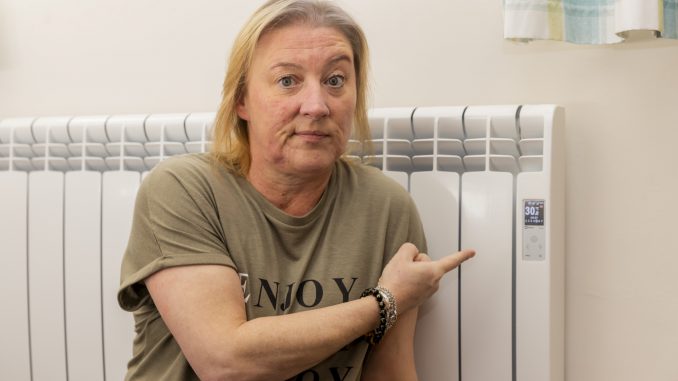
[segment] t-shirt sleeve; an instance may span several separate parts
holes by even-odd
[[[132,311],[137,309],[148,301],[149,295],[143,280],[162,269],[179,266],[206,264],[222,265],[236,268],[228,252],[216,202],[209,179],[210,170],[200,167],[208,164],[192,162],[189,158],[174,158],[162,163],[145,178],[137,194],[131,232],[121,269],[121,284],[118,294],[118,303],[125,310]]]

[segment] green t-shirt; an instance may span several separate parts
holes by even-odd
[[[162,320],[142,281],[150,275],[165,268],[197,264],[214,264],[232,267],[240,274],[248,320],[266,316],[280,315],[329,306],[359,298],[365,288],[375,286],[384,267],[403,242],[412,242],[422,251],[426,250],[423,229],[413,201],[402,187],[373,167],[337,161],[327,189],[314,209],[302,217],[292,217],[271,204],[242,177],[233,174],[217,164],[206,154],[191,154],[169,159],[158,165],[145,179],[138,192],[131,235],[123,261],[118,301],[123,309],[134,312],[136,335],[126,380],[153,380],[182,381],[198,379]],[[357,340],[332,356],[290,380],[359,380],[368,346],[363,340]]]

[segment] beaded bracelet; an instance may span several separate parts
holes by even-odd
[[[371,345],[375,345],[379,343],[388,329],[389,329],[394,325],[397,318],[397,313],[395,299],[391,293],[386,289],[382,287],[377,287],[375,288],[368,288],[361,294],[361,298],[371,295],[374,296],[377,301],[379,308],[379,326],[374,330],[366,334],[365,337],[366,341]],[[384,299],[388,300],[388,304],[386,303]]]

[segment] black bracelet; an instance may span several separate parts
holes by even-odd
[[[387,315],[386,305],[382,295],[378,289],[374,288],[368,288],[361,293],[361,298],[371,295],[375,297],[377,301],[379,308],[379,325],[374,331],[368,332],[365,336],[365,340],[371,345],[375,345],[379,343],[383,337],[386,331],[388,322]]]

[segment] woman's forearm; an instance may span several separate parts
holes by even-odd
[[[285,315],[259,318],[248,321],[238,327],[230,344],[231,350],[231,361],[238,363],[238,372],[242,372],[234,379],[259,379],[263,380],[286,379],[307,369],[327,358],[367,332],[375,328],[378,323],[378,309],[376,301],[371,296],[361,299],[324,308]]]

